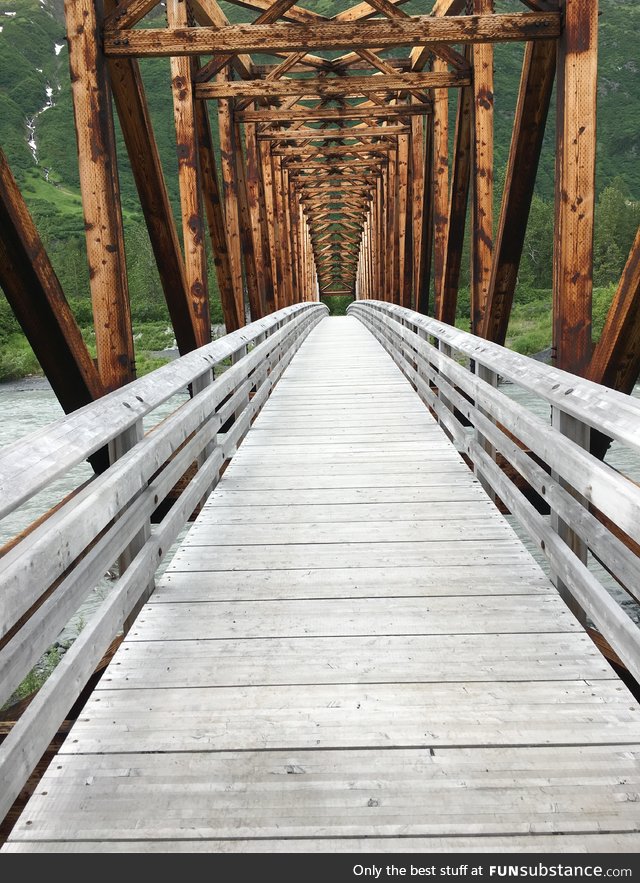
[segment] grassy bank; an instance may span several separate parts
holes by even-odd
[[[174,341],[173,330],[165,323],[152,322],[134,325],[134,339],[137,375],[142,376],[163,365],[168,359],[156,355],[157,351],[172,347]],[[25,336],[19,331],[13,331],[0,339],[0,382],[16,380],[26,377],[42,375],[42,370]],[[92,357],[96,356],[94,328],[82,328],[82,333]]]

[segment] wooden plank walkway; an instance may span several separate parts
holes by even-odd
[[[16,826],[7,851],[495,851],[640,851],[640,717],[637,702],[612,672],[380,345],[354,318],[324,320],[303,345],[173,560]]]

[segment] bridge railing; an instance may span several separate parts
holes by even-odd
[[[640,488],[632,479],[589,453],[591,431],[598,431],[636,454],[640,451],[640,404],[638,400],[541,363],[443,323],[398,306],[376,301],[357,301],[348,308],[374,334],[401,368],[457,447],[468,458],[485,488],[502,502],[548,559],[555,583],[579,619],[590,618],[635,677],[640,681],[640,629],[588,566],[589,551],[632,599],[640,601]],[[499,377],[548,402],[552,419],[545,422],[498,388]],[[540,505],[536,506],[523,491],[523,484],[534,490]],[[548,506],[550,518],[540,513]]]
[[[299,345],[316,323],[329,312],[325,305],[306,303],[286,308],[193,352],[22,439],[0,452],[0,518],[6,517],[99,450],[109,447],[111,466],[72,492],[53,510],[0,551],[0,705],[6,701],[59,634],[108,569],[118,562],[119,578],[0,747],[0,819],[6,813],[110,645],[152,590],[155,572],[185,524],[218,479],[222,465],[233,453]],[[142,419],[181,391],[184,402],[145,436]],[[180,480],[186,485],[161,522],[152,526],[150,518]]]

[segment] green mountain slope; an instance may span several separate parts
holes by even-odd
[[[0,0],[0,143],[7,154],[81,324],[89,325],[90,313],[72,107],[68,71],[68,55],[64,35],[63,0]],[[601,20],[597,180],[600,197],[597,220],[596,283],[607,286],[619,275],[640,217],[640,57],[636,37],[640,30],[640,2],[636,0],[601,0]],[[119,160],[128,249],[131,256],[130,281],[134,321],[167,323],[167,316],[124,147],[119,137]],[[550,288],[554,149],[554,121],[552,112],[547,131],[547,143],[538,178],[537,191],[518,294],[521,304],[530,303],[533,292]],[[141,66],[172,203],[177,210],[176,155],[167,59],[145,60]],[[503,180],[519,80],[522,46],[509,44],[496,47],[496,182]],[[3,298],[0,304],[0,336],[17,332]],[[308,0],[308,7],[328,15],[343,5],[331,0]],[[223,1],[222,5],[232,21],[250,20],[253,14]],[[431,8],[433,0],[412,0],[403,7],[413,14],[424,14]],[[518,0],[497,0],[498,11],[525,9]],[[35,154],[28,142],[35,130]],[[460,310],[463,317],[466,301],[462,292]],[[547,310],[549,296],[540,294]],[[215,273],[211,285],[216,296]]]

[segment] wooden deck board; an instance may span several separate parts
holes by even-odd
[[[385,352],[356,320],[336,319],[322,322],[301,348],[162,578],[14,830],[7,852],[173,852],[332,851],[397,852],[516,851],[551,852],[640,851],[640,707],[601,656]]]

